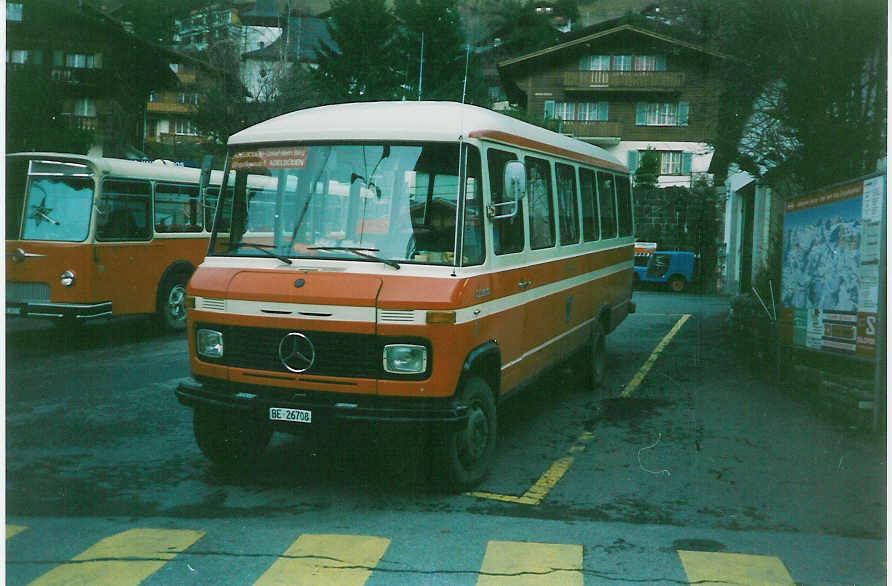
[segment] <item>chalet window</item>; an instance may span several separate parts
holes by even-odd
[[[619,55],[613,57],[613,65],[612,69],[615,71],[632,71],[633,63],[633,57],[630,55]]]
[[[571,102],[554,102],[553,118],[564,120],[576,120],[576,104]]]
[[[571,121],[575,120],[584,121],[608,121],[608,102],[604,101],[600,102],[582,102],[578,103],[570,102],[557,102],[549,100],[545,102],[545,119],[558,119],[566,121]]]
[[[608,121],[608,102],[604,101],[600,102],[583,102],[577,104],[577,120],[584,121]]]
[[[666,57],[663,55],[650,56],[644,55],[634,56],[633,65],[633,69],[636,71],[666,71]]]
[[[149,93],[148,101],[151,102],[159,102],[160,100],[160,95],[157,91],[153,91]]]
[[[6,2],[6,20],[10,21],[23,22],[23,3],[19,2]]]
[[[610,55],[592,55],[583,57],[580,61],[579,66],[580,71],[610,71]]]
[[[690,175],[692,171],[692,153],[679,151],[657,151],[660,168],[660,175]],[[628,165],[631,173],[633,173],[638,169],[639,162],[645,151],[640,151],[634,150],[628,152]]]
[[[79,99],[66,100],[64,104],[64,113],[75,116],[86,117],[96,117],[96,102],[90,98],[77,98]]]
[[[178,119],[175,123],[175,134],[180,135],[197,135],[198,133],[194,125],[191,120],[186,120]]]
[[[6,50],[6,61],[8,64],[21,65],[28,63],[29,51],[25,50]]]
[[[68,53],[56,52],[54,59],[54,64],[58,66],[63,66],[67,68],[80,69],[93,69],[102,67],[102,55],[98,53],[94,54]]]
[[[688,126],[689,106],[688,102],[667,103],[654,103],[638,102],[636,109],[636,125],[641,126]]]

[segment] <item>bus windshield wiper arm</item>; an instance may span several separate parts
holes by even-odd
[[[292,261],[289,257],[275,253],[269,248],[273,248],[272,246],[250,243],[243,243],[239,246],[250,247],[259,250],[287,264],[292,264]]]
[[[380,262],[393,267],[398,270],[401,268],[398,262],[392,260],[379,257],[368,253],[373,252],[377,252],[380,250],[376,248],[350,247],[329,246],[317,246],[308,248],[311,250],[336,251],[347,251],[361,257]]]

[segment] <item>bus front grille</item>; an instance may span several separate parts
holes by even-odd
[[[50,301],[50,288],[48,283],[38,282],[25,282],[7,281],[5,292],[7,301]]]
[[[197,328],[206,328],[222,331],[224,342],[224,357],[216,360],[201,359],[211,362],[233,367],[278,372],[289,372],[279,355],[279,345],[283,338],[293,331],[298,331],[312,342],[315,353],[314,361],[305,374],[357,378],[377,378],[381,368],[381,353],[377,346],[376,336],[369,334],[352,334],[329,332],[259,328],[236,326],[223,326],[216,324],[197,324]]]

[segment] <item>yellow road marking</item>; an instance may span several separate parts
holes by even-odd
[[[794,582],[781,560],[773,556],[687,551],[677,551],[688,579],[692,583],[719,583],[753,585],[793,585]]]
[[[620,397],[628,397],[634,392],[646,376],[661,353],[684,324],[691,316],[691,314],[684,314],[657,346],[648,359],[622,391]]]
[[[121,586],[131,584],[136,585],[143,581],[204,535],[203,531],[148,529],[132,529],[103,539],[74,558],[68,563],[57,567],[35,580],[31,585],[80,584]]]
[[[309,585],[313,584],[351,586],[361,585],[365,583],[389,546],[391,540],[386,538],[348,535],[324,535],[304,534],[294,542],[260,578],[255,584],[260,585],[290,585],[294,584]]]
[[[540,504],[551,490],[569,469],[574,460],[573,455],[568,455],[554,462],[544,474],[522,496],[507,495],[483,491],[465,493],[470,496],[503,502],[536,506]],[[692,314],[683,314],[673,327],[659,343],[644,364],[626,386],[621,394],[622,397],[627,397],[637,388],[648,373],[661,353],[684,324],[690,318]],[[586,445],[593,439],[594,435],[587,431],[580,436],[569,450],[570,454],[576,454],[585,450]]]
[[[582,566],[583,552],[581,545],[573,545],[503,541],[490,541],[481,566],[481,575],[477,582],[478,586],[507,585],[540,585],[583,586]]]
[[[7,540],[13,537],[26,530],[28,528],[24,526],[11,525],[7,524],[6,527],[6,538]]]

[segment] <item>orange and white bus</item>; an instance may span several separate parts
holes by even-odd
[[[73,324],[97,318],[119,315],[155,313],[163,327],[179,331],[185,327],[184,293],[188,279],[207,251],[211,215],[204,212],[215,207],[222,173],[215,172],[217,187],[208,187],[203,197],[200,184],[201,170],[175,166],[72,154],[28,152],[6,155],[6,316],[54,319],[63,324]]]
[[[234,173],[234,191],[221,201],[207,257],[190,279],[187,301],[191,375],[176,389],[180,402],[193,408],[194,433],[201,451],[219,467],[242,467],[256,460],[275,431],[298,433],[335,422],[414,423],[430,430],[437,472],[453,488],[466,489],[481,481],[495,455],[499,403],[552,365],[585,348],[594,388],[602,381],[605,362],[605,338],[631,311],[634,240],[629,170],[602,149],[481,108],[454,103],[384,102],[326,106],[293,112],[243,130],[230,138],[226,173]],[[262,178],[269,182],[264,190],[250,188]]]

